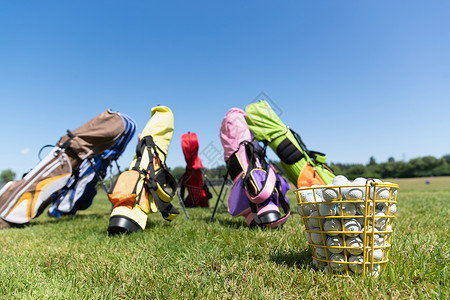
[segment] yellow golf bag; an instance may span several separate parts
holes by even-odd
[[[152,109],[152,116],[142,132],[136,150],[136,154],[128,170],[120,174],[117,180],[111,188],[108,196],[114,208],[111,214],[108,229],[108,234],[127,233],[144,230],[149,213],[160,211],[164,219],[170,221],[176,218],[179,213],[177,209],[170,203],[175,196],[177,187],[176,181],[167,169],[165,162],[169,145],[172,137],[174,125],[173,115],[170,109],[164,106],[157,106]]]

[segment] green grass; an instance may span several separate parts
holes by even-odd
[[[213,209],[192,208],[188,210],[193,221],[189,222],[183,214],[171,223],[164,221],[159,213],[151,214],[145,232],[110,237],[106,233],[111,205],[104,194],[99,194],[90,208],[72,217],[54,219],[42,214],[25,227],[0,231],[0,294],[2,299],[171,299],[175,298],[190,299],[204,298],[221,299],[288,299],[309,298],[332,299],[437,298],[446,299],[450,298],[449,287],[450,243],[449,239],[450,177],[438,178],[439,184],[424,184],[425,179],[406,180],[390,180],[400,185],[397,216],[395,221],[388,267],[376,278],[357,276],[346,278],[327,275],[312,268],[310,258],[311,254],[303,232],[304,228],[300,215],[294,213],[281,230],[266,230],[246,228],[243,218],[232,218],[226,210],[219,211],[214,222],[208,222]],[[295,196],[290,190],[291,207],[296,210]],[[180,206],[176,199],[173,205]]]

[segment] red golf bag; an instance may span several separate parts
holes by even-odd
[[[212,196],[207,187],[203,177],[203,168],[201,160],[198,154],[199,144],[197,134],[189,132],[181,136],[182,146],[183,151],[187,165],[186,166],[186,170],[182,177],[180,193],[187,207],[209,207],[209,203],[208,201]],[[189,193],[185,199],[184,195],[186,188]]]

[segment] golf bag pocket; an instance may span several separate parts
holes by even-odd
[[[250,205],[247,195],[244,189],[242,188],[243,184],[243,179],[241,176],[238,181],[233,185],[230,191],[228,199],[228,206],[229,212],[233,217],[242,216],[246,216],[251,214]]]
[[[248,196],[248,192],[246,188],[243,188],[244,184],[244,176],[241,176],[234,184],[231,189],[228,200],[229,212],[232,216],[244,216],[248,226],[255,224],[259,226],[265,226],[274,228],[283,224],[286,222],[290,214],[290,210],[288,201],[285,195],[288,189],[279,185],[279,181],[277,181],[276,187],[274,186],[268,198],[259,203],[252,202]],[[256,185],[260,187],[264,185],[264,177],[260,176],[257,178]],[[282,218],[281,214],[280,207],[284,210],[285,214]],[[258,199],[259,202],[262,199]]]
[[[110,201],[115,208],[119,206],[123,206],[127,207],[131,209],[134,205],[136,201],[136,185],[139,180],[140,176],[139,172],[135,170],[129,170],[120,174],[116,181],[111,188],[111,191],[108,195]]]
[[[270,166],[267,173],[265,170],[257,168],[251,170],[245,178],[244,183],[246,193],[250,201],[257,204],[260,204],[267,200],[271,195],[274,192],[276,180],[276,175],[274,170]]]
[[[175,179],[172,175],[166,168],[160,168],[155,171],[156,191],[155,191],[161,201],[168,203],[172,201],[175,195],[177,188],[177,184]]]

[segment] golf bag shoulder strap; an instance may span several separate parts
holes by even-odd
[[[327,163],[326,162],[326,154],[325,154],[321,152],[314,151],[310,151],[311,158],[318,163],[323,164]]]
[[[76,137],[75,136],[70,130],[67,130],[67,136],[69,137],[63,144],[59,145],[58,146],[64,149],[68,148],[70,145],[71,140]]]
[[[248,141],[244,141],[240,143],[239,147],[229,158],[227,162],[227,168],[231,178],[233,181],[243,172],[247,174],[248,172],[257,167],[263,169],[267,169],[267,164],[265,160],[265,153],[264,149],[257,149],[254,144]]]
[[[304,158],[307,158],[308,161],[312,160],[315,163],[322,164],[326,164],[326,154],[316,151],[312,151],[308,149],[302,140],[298,133],[291,129],[290,130],[298,143],[301,149],[301,150],[296,147],[287,137],[277,146],[276,153],[285,164],[291,165],[299,161]]]
[[[236,152],[230,156],[230,157],[227,162],[227,166],[228,172],[230,175],[232,181],[236,181],[235,180],[244,170],[240,161],[238,157]]]
[[[274,190],[276,181],[276,175],[273,169],[269,167],[265,160],[265,154],[263,149],[257,147],[252,143],[248,141],[243,141],[239,146],[238,150],[231,155],[227,163],[229,172],[234,183],[241,173],[244,178],[243,183],[245,191],[251,202],[259,204],[268,199],[272,194]],[[265,178],[262,186],[257,185],[254,175],[257,171],[260,177],[262,173],[258,171],[263,171]]]
[[[136,149],[136,155],[137,157],[135,165],[132,169],[141,173],[144,177],[145,186],[147,190],[153,198],[156,205],[160,211],[164,219],[170,221],[174,219],[179,213],[177,209],[170,204],[170,202],[174,197],[176,192],[177,186],[176,180],[174,178],[167,169],[164,162],[160,160],[157,150],[161,151],[155,144],[151,135],[149,135],[142,138],[139,142]],[[143,154],[146,147],[149,158],[149,161],[147,169],[138,168]],[[155,170],[155,161],[160,166]]]

